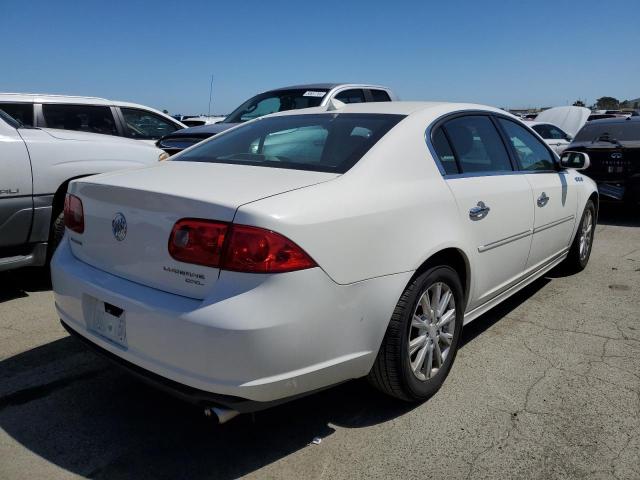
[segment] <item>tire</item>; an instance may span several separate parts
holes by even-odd
[[[48,245],[47,254],[47,264],[49,263],[56,249],[60,243],[63,237],[65,232],[64,217],[64,212],[58,212],[51,225]]]
[[[594,204],[592,200],[588,200],[586,205],[577,231],[564,264],[567,269],[572,272],[580,272],[585,268],[589,260],[593,244],[595,229],[596,213]],[[586,234],[586,243],[583,250],[582,243]],[[589,226],[585,225],[589,222]]]
[[[432,396],[440,388],[448,374],[455,358],[460,339],[464,314],[463,291],[459,277],[453,269],[447,266],[438,266],[429,269],[414,279],[401,296],[393,313],[373,367],[368,376],[368,380],[374,387],[387,394],[400,399],[413,402],[422,401]],[[426,292],[430,303],[437,299],[436,294],[440,283],[441,301],[448,290],[452,294],[452,298],[439,313],[436,311],[432,318],[422,299]],[[428,369],[430,349],[432,366],[437,366],[437,351],[439,347],[445,360],[436,369]],[[450,319],[440,330],[428,325],[444,318]],[[409,355],[410,337],[413,343],[420,345],[424,335],[424,345]],[[422,368],[414,372],[414,366],[420,367],[419,356],[424,347]],[[424,323],[414,321],[414,313],[421,319]],[[451,342],[447,349],[446,340]],[[455,311],[450,313],[452,305]]]

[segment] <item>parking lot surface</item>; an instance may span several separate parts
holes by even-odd
[[[437,395],[420,405],[403,404],[380,395],[363,381],[355,381],[273,409],[239,417],[220,427],[204,417],[201,411],[147,387],[91,352],[64,331],[56,317],[47,273],[37,269],[0,273],[0,478],[234,478],[435,478],[640,479],[640,215],[615,204],[603,205],[590,263],[584,272],[572,276],[555,270],[465,328],[463,344],[449,377]]]

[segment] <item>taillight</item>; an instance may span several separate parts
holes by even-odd
[[[174,226],[169,241],[169,253],[175,259],[183,262],[197,264],[219,268],[223,245],[228,228],[228,224],[224,223],[197,219],[181,219]]]
[[[228,270],[261,273],[278,273],[304,269],[316,266],[315,262],[299,247],[295,243],[283,236],[275,232],[255,227],[239,225],[233,225],[223,261],[222,268]]]
[[[183,262],[197,264],[229,270],[258,273],[279,273],[315,267],[316,263],[298,246],[294,242],[275,232],[261,228],[197,219],[181,219],[174,226],[169,241],[169,253],[175,259]]]
[[[64,205],[64,223],[67,228],[75,232],[80,234],[84,232],[84,218],[82,202],[80,198],[72,194],[66,194]]]

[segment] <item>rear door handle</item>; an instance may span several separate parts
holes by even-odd
[[[541,192],[543,193],[538,197],[537,202],[538,207],[544,207],[548,202],[550,198],[550,197],[547,196],[545,192]]]
[[[490,207],[486,206],[483,201],[479,201],[476,206],[469,210],[469,215],[470,219],[475,221],[480,220],[486,217],[490,211]]]

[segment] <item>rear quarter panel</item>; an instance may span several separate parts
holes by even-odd
[[[303,248],[336,283],[345,284],[390,274],[414,271],[433,254],[450,246],[467,252],[469,247],[460,228],[455,200],[439,172],[426,146],[423,134],[433,115],[414,114],[401,122],[379,142],[347,173],[332,181],[243,205],[238,210],[234,222],[260,226],[284,234]]]

